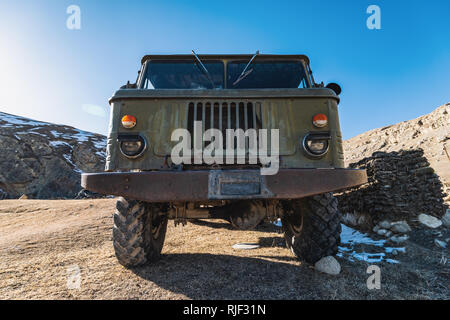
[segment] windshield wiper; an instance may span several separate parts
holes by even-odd
[[[248,63],[242,72],[233,84],[233,86],[234,86],[246,77],[252,72],[253,72],[253,69],[249,69],[251,70],[247,71],[248,68],[256,57],[258,54],[259,56],[259,49],[253,56]]]
[[[215,89],[215,85],[210,75],[210,74],[207,69],[197,55],[194,51],[193,49],[192,52],[194,56],[197,60],[202,68],[204,72],[204,74],[210,82],[211,84],[213,89]]]

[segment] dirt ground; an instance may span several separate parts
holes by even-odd
[[[369,276],[366,272],[369,263],[338,258],[343,270],[339,276],[332,276],[316,272],[314,268],[296,260],[284,244],[280,228],[267,224],[254,231],[235,231],[225,221],[213,220],[199,220],[184,226],[175,227],[170,221],[161,261],[146,266],[129,270],[118,264],[114,255],[111,238],[115,199],[96,200],[0,200],[0,299],[7,299],[450,299],[450,272],[447,252],[421,241],[408,241],[405,253],[398,255],[399,264],[378,263],[381,269],[381,289],[368,290],[366,283]],[[234,250],[232,245],[243,242],[258,243],[262,246],[255,250]],[[80,289],[73,288],[73,270],[80,270]]]

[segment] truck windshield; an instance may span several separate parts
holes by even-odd
[[[144,81],[144,89],[211,89],[212,85],[208,77],[196,61],[149,61]],[[214,84],[215,88],[224,88],[224,66],[223,62],[217,61],[202,61],[209,73]]]
[[[299,61],[255,61],[248,67],[246,76],[236,83],[236,81],[239,77],[249,61],[234,61],[227,64],[227,84],[228,88],[242,89],[261,88],[306,88],[308,85],[306,73],[303,64]]]
[[[142,87],[144,89],[230,89],[250,89],[273,88],[308,88],[307,74],[302,61],[258,61],[258,56],[248,67],[244,75],[242,73],[249,61],[247,60],[237,60],[229,61],[225,67],[224,61],[216,60],[216,61],[204,59],[202,61],[209,74],[214,85],[214,87],[204,70],[196,60],[166,60],[168,61],[158,60],[148,61]],[[226,70],[226,86],[225,83],[225,68]]]

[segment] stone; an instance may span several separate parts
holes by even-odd
[[[436,239],[434,241],[435,245],[441,248],[446,248],[446,244],[447,246],[446,242]]]
[[[386,235],[387,231],[386,229],[379,229],[377,232],[378,235],[382,236]]]
[[[351,226],[353,227],[357,225],[357,219],[355,215],[351,213],[346,213],[342,215],[341,222],[346,225]]]
[[[372,231],[375,233],[377,233],[380,228],[377,224],[376,226],[373,227]]]
[[[234,245],[233,244],[232,248],[238,250],[251,250],[260,248],[260,246],[259,244],[249,243],[239,243]]]
[[[391,255],[397,256],[398,255],[398,251],[395,249],[394,250],[393,249],[391,253],[393,254]]]
[[[385,229],[389,229],[391,226],[391,222],[387,221],[388,220],[384,220],[382,221],[378,224],[380,228]]]
[[[95,199],[106,198],[106,196],[101,194],[96,193],[85,189],[83,189],[79,191],[75,198],[76,199]]]
[[[445,214],[442,218],[441,220],[444,226],[448,228],[450,228],[450,209],[447,209]]]
[[[399,236],[395,236],[395,235],[391,237],[388,239],[392,242],[397,243],[395,244],[400,244],[404,242],[409,239],[408,235]]]
[[[398,233],[407,233],[411,231],[411,229],[407,222],[405,221],[400,221],[392,223],[391,228],[392,231]]]
[[[385,235],[385,237],[389,238],[393,233],[391,232],[393,231],[388,230]]]
[[[337,275],[341,272],[341,267],[338,261],[332,256],[328,256],[323,258],[316,262],[314,266],[317,271],[328,274],[333,275]]]
[[[441,226],[442,225],[442,221],[435,217],[425,214],[420,214],[418,217],[419,222],[420,222],[424,225],[430,228],[437,228]]]

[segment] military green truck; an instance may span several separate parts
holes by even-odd
[[[257,53],[253,55],[198,55],[194,53],[186,55],[148,55],[143,57],[135,84],[129,82],[118,90],[110,100],[111,110],[105,172],[82,174],[82,185],[85,189],[99,193],[119,196],[114,214],[113,243],[118,261],[128,268],[159,259],[164,241],[169,218],[183,224],[190,219],[226,219],[237,229],[253,229],[264,220],[281,221],[287,246],[298,258],[312,264],[323,257],[337,254],[341,228],[337,201],[332,192],[367,183],[366,171],[345,168],[342,141],[338,115],[340,87],[332,83],[325,86],[314,81],[308,57],[304,55],[265,55]],[[238,140],[237,135],[215,145],[211,154],[216,158],[194,157],[208,149],[218,138],[203,139],[208,131],[226,135],[230,132],[258,132],[244,135],[244,140]],[[253,153],[263,151],[253,146],[266,142],[267,155],[273,156],[269,162]],[[178,154],[173,151],[183,141],[184,149]],[[180,131],[188,134],[185,138],[175,134]],[[274,171],[263,173],[271,167]]]

